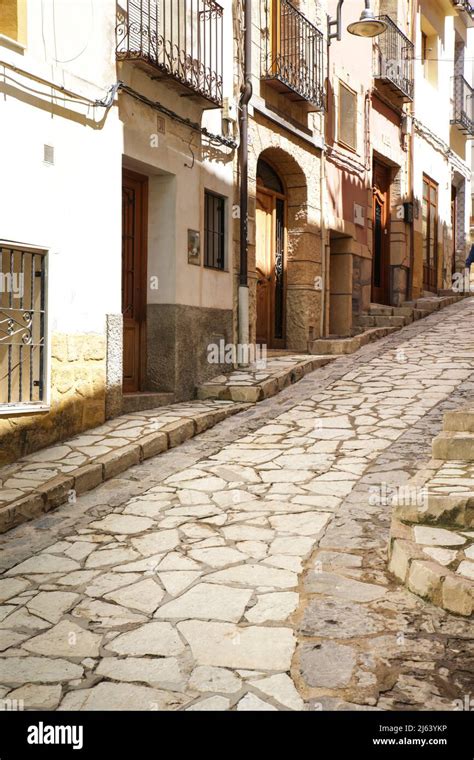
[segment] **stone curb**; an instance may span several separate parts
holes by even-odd
[[[59,475],[42,484],[26,495],[0,508],[0,535],[27,521],[39,517],[81,494],[91,490],[111,478],[115,477],[131,467],[145,460],[158,455],[178,445],[231,416],[248,408],[249,404],[245,403],[199,414],[164,426],[158,432],[148,434],[135,443],[128,444],[104,455],[98,456],[85,465],[79,467],[66,475]]]
[[[434,525],[441,527],[471,529],[474,525],[474,497],[470,495],[465,496],[461,494],[456,495],[428,494],[424,504],[394,504],[393,517],[403,523],[416,524],[422,524],[427,526]]]
[[[457,574],[448,568],[429,558],[415,541],[411,540],[412,536],[412,529],[393,519],[389,548],[389,559],[388,570],[413,593],[447,611],[465,617],[472,617],[474,610],[474,582]]]
[[[433,439],[432,448],[432,454],[434,458],[441,459],[448,461],[457,460],[474,461],[474,433],[467,432],[447,431],[443,431],[438,436]]]
[[[327,355],[315,357],[308,356],[308,358],[289,368],[283,370],[254,385],[220,385],[209,383],[205,383],[197,388],[197,400],[219,400],[248,403],[256,403],[276,395],[282,390],[290,385],[298,382],[306,375],[327,365],[338,357]]]
[[[311,351],[318,354],[338,356],[352,354],[367,344],[380,339],[400,330],[417,320],[425,318],[438,311],[459,302],[469,296],[459,295],[443,296],[437,299],[419,299],[415,302],[420,304],[425,308],[407,307],[387,307],[387,311],[391,312],[395,309],[403,309],[405,313],[400,312],[391,316],[377,315],[369,315],[368,319],[372,319],[374,327],[370,327],[360,334],[350,338],[342,339],[320,339],[313,341]],[[385,324],[385,320],[390,320],[390,325]]]
[[[340,339],[319,339],[311,344],[311,352],[319,355],[321,354],[333,357],[342,356],[354,353],[362,347],[385,337],[401,329],[401,327],[390,326],[376,327],[370,328],[360,334],[350,338]]]

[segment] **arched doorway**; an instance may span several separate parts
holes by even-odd
[[[285,330],[286,317],[285,300],[286,278],[287,221],[286,193],[282,182],[277,173],[267,161],[259,159],[257,166],[256,229],[257,317],[256,333],[257,343],[266,345],[270,348],[284,348],[286,339]]]

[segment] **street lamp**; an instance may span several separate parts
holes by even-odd
[[[370,0],[365,0],[365,8],[362,12],[360,19],[348,25],[347,29],[352,35],[368,38],[375,37],[383,33],[387,30],[387,22],[376,18],[370,4]],[[341,40],[342,32],[342,7],[344,0],[339,0],[337,8],[337,14],[336,19],[332,19],[328,18],[328,41],[330,45],[332,39]],[[332,31],[334,27],[337,31]]]

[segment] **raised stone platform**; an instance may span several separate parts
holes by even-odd
[[[355,352],[365,345],[385,337],[400,329],[402,325],[398,326],[382,327],[377,327],[366,330],[358,335],[346,338],[325,338],[312,341],[309,345],[309,349],[310,353],[337,356],[351,354]]]
[[[242,402],[255,403],[275,395],[288,386],[299,381],[307,374],[326,365],[336,357],[326,356],[291,355],[284,354],[280,356],[271,356],[266,359],[264,368],[254,364],[247,368],[234,370],[227,375],[221,375],[201,385],[197,390],[197,397],[202,400],[207,399],[215,399]]]
[[[202,432],[228,417],[247,408],[246,404],[210,400],[183,403],[137,413],[123,415],[85,433],[22,458],[16,462],[0,468],[0,534],[5,532],[21,523],[47,512],[106,481],[144,460],[159,454]]]
[[[404,503],[394,504],[389,552],[389,570],[414,593],[450,612],[468,617],[474,612],[474,462],[456,461],[444,462],[433,460],[410,481],[410,486],[404,495]],[[411,503],[406,503],[406,496],[411,497]]]

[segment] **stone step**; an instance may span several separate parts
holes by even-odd
[[[403,316],[375,316],[375,323],[377,327],[393,327],[400,328],[404,326],[408,323],[408,318]]]
[[[432,312],[431,310],[414,308],[416,309],[413,309],[414,319],[417,320],[422,319],[430,315]]]
[[[365,328],[375,327],[375,317],[366,314],[362,314],[355,319],[355,324],[360,327]]]
[[[137,392],[139,393],[128,393],[123,395],[122,409],[124,414],[144,411],[172,404],[174,403],[174,395],[170,393]]]
[[[380,327],[370,328],[359,335],[353,337],[343,338],[326,338],[308,342],[308,350],[310,354],[340,356],[353,353],[363,346],[391,334],[400,328],[391,325],[386,327]]]
[[[374,316],[393,316],[393,307],[384,305],[375,304],[371,304],[369,310],[369,315]]]
[[[433,440],[432,447],[432,455],[434,459],[450,461],[455,460],[474,461],[474,435],[467,432],[445,431],[440,434]]]
[[[406,524],[442,525],[447,527],[472,529],[474,525],[474,494],[450,494],[426,493],[422,489],[414,487],[406,487],[399,497],[393,499],[393,517]]]
[[[474,433],[474,407],[470,406],[451,411],[445,412],[443,424],[444,431],[453,432]]]
[[[431,312],[435,311],[440,309],[440,300],[436,299],[420,298],[422,299],[417,299],[416,304],[416,308],[427,310]]]
[[[413,313],[414,309],[411,307],[404,307],[400,306],[398,307],[393,307],[393,312],[394,316],[404,316],[408,318],[410,322],[413,321],[414,317]]]
[[[389,571],[413,593],[430,602],[452,613],[470,618],[474,610],[474,583],[465,572],[464,567],[470,566],[462,547],[459,549],[458,534],[453,532],[453,539],[458,545],[455,550],[448,550],[442,546],[432,544],[437,540],[435,533],[449,534],[449,531],[419,526],[408,528],[394,519],[392,523],[389,547]],[[426,531],[424,535],[416,534],[422,530]]]

